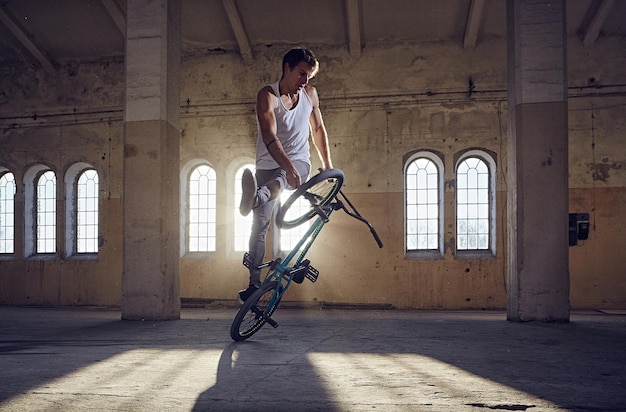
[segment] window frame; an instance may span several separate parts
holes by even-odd
[[[7,216],[12,215],[12,220],[9,225],[4,226],[12,231],[13,235],[11,239],[0,239],[1,242],[8,242],[5,244],[11,244],[11,251],[7,252],[0,252],[0,259],[9,259],[14,257],[16,252],[16,244],[15,240],[16,234],[16,229],[15,212],[17,189],[17,182],[15,174],[10,170],[0,166],[0,180],[4,178],[8,175],[12,175],[13,189],[13,193],[11,198],[4,199],[0,198],[0,204],[6,202],[10,202],[12,211],[9,213],[3,213]],[[2,210],[0,210],[0,214],[3,214]]]
[[[101,237],[100,233],[101,227],[101,201],[100,197],[101,177],[101,173],[91,164],[84,162],[78,162],[70,166],[67,170],[64,177],[65,201],[65,244],[64,257],[70,259],[78,259],[91,260],[97,258],[101,247]],[[98,247],[96,252],[78,252],[78,182],[80,177],[88,170],[92,170],[96,172],[98,179],[98,203],[97,201],[98,215],[97,227],[98,237]]]
[[[403,230],[404,252],[405,258],[420,259],[439,259],[443,258],[445,251],[445,234],[444,229],[445,211],[444,206],[445,188],[444,184],[445,180],[444,155],[430,150],[420,150],[410,154],[405,160],[403,168]],[[409,219],[408,212],[408,196],[407,173],[410,166],[416,161],[423,158],[432,162],[437,169],[438,176],[437,177],[437,194],[438,216],[437,229],[438,227],[437,242],[437,248],[433,249],[408,249],[408,223]]]
[[[49,169],[40,171],[35,177],[34,184],[34,202],[33,206],[34,216],[33,215],[34,229],[33,237],[34,243],[34,255],[45,257],[46,256],[56,256],[58,252],[58,231],[59,227],[58,222],[58,212],[57,208],[58,194],[58,181],[57,174],[51,169]],[[51,213],[53,216],[54,226],[54,237],[51,239],[53,247],[53,251],[40,251],[39,246],[42,236],[39,234],[43,227],[47,227],[47,225],[40,225],[39,218],[41,213]],[[52,203],[54,208],[53,211],[43,210],[40,209],[40,198],[39,191],[41,179],[48,173],[51,173],[54,180],[54,187]]]
[[[471,259],[480,258],[495,258],[497,252],[496,248],[497,240],[496,226],[497,220],[496,197],[496,175],[497,167],[494,155],[484,150],[478,149],[469,149],[457,155],[454,170],[455,185],[454,208],[454,231],[455,235],[454,242],[454,247],[455,255],[459,258]],[[487,168],[488,174],[488,191],[487,195],[488,199],[488,246],[484,249],[458,249],[458,228],[459,220],[458,209],[459,205],[458,201],[458,171],[461,163],[470,158],[476,158],[482,161]]]
[[[219,185],[219,179],[217,169],[207,160],[198,158],[188,161],[181,170],[180,177],[180,212],[179,216],[180,224],[180,256],[187,259],[205,259],[214,257],[218,250],[218,217],[219,209],[218,205]],[[197,168],[205,166],[211,169],[215,175],[215,193],[212,195],[215,196],[215,230],[214,234],[215,242],[215,250],[201,251],[190,251],[190,219],[189,215],[190,211],[190,179],[192,174]]]

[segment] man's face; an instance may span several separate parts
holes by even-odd
[[[311,79],[314,68],[307,63],[303,61],[297,65],[293,68],[286,64],[285,73],[285,79],[291,93],[295,93],[300,89],[308,84],[309,80]]]

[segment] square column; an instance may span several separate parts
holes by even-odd
[[[124,140],[124,191],[123,196],[124,218],[122,294],[122,319],[136,320],[180,319],[179,265],[179,129],[180,19],[180,0],[127,0],[125,133]]]
[[[508,140],[508,228],[507,319],[515,321],[548,321],[569,322],[568,167],[567,61],[566,56],[567,42],[565,0],[548,1],[542,0],[507,0],[508,98],[509,121]]]

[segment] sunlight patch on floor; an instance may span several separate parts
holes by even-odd
[[[63,410],[69,405],[80,406],[80,410],[148,410],[187,409],[192,407],[201,393],[216,384],[216,373],[221,350],[200,350],[178,349],[159,350],[155,349],[134,349],[105,359],[74,371],[64,376],[49,381],[7,401],[2,405],[10,410],[21,410],[20,404],[28,408],[22,410]]]
[[[458,410],[475,407],[490,408],[497,406],[501,408],[516,408],[511,410],[522,410],[540,408],[559,410],[557,405],[502,384],[471,373],[459,367],[424,356],[413,354],[391,354],[311,353],[306,356],[317,372],[320,381],[323,382],[328,393],[341,406],[341,410],[354,410],[359,405],[378,405],[382,408],[416,407],[449,407]]]

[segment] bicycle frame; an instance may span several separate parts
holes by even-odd
[[[340,209],[356,219],[366,224],[379,247],[383,247],[379,237],[369,222],[361,216],[354,206],[340,189],[334,188],[328,203],[320,201],[321,197],[314,192],[308,192],[309,186],[321,183],[325,177],[317,177],[310,180],[310,185],[298,190],[287,202],[287,208],[296,197],[302,196],[310,202],[315,214],[301,215],[307,219],[313,222],[302,237],[284,259],[279,258],[260,264],[257,269],[269,269],[258,292],[253,293],[238,312],[231,326],[231,337],[236,341],[247,339],[255,333],[266,323],[276,328],[278,324],[272,317],[282,298],[293,282],[302,283],[305,277],[315,283],[320,274],[305,257],[326,223],[330,222],[330,217],[333,212]],[[283,211],[288,209],[284,209],[277,214],[277,223],[282,226],[285,222]],[[250,255],[246,253],[243,260],[244,267],[250,267]],[[334,171],[328,174],[343,178],[343,173]],[[290,223],[293,228],[299,223],[297,218]],[[349,208],[338,198],[339,194],[345,201]],[[243,321],[245,330],[240,330]],[[263,303],[257,304],[263,297]]]
[[[310,265],[301,266],[307,253],[324,226],[328,221],[331,214],[338,206],[342,206],[339,202],[333,201],[327,206],[323,208],[324,217],[318,216],[303,236],[284,259],[277,259],[261,264],[259,268],[271,267],[263,282],[278,281],[278,284],[267,307],[272,307],[279,302],[293,281],[298,270],[306,271],[305,276],[314,282],[317,278],[319,272]],[[293,265],[288,265],[295,257],[296,259]]]

